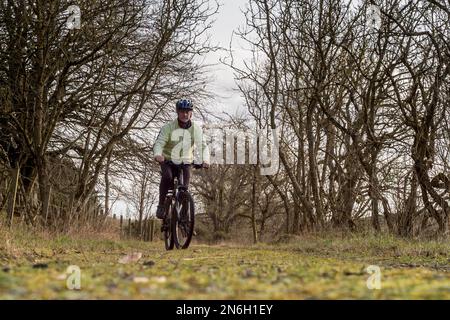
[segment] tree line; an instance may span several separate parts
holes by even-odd
[[[252,191],[257,183],[258,206],[250,221],[258,221],[260,233],[264,231],[268,215],[264,204],[270,204],[269,212],[278,214],[270,221],[288,233],[296,233],[335,229],[353,232],[362,228],[409,237],[421,234],[448,234],[450,207],[450,111],[449,107],[450,37],[450,3],[445,1],[405,1],[397,0],[352,2],[335,0],[295,1],[291,0],[252,0],[246,9],[246,25],[236,33],[252,49],[253,59],[241,67],[233,56],[229,64],[233,68],[249,114],[260,130],[280,129],[279,142],[281,167],[278,174],[256,181],[251,178],[241,212],[249,212],[244,205],[255,202]],[[237,200],[234,195],[228,204],[232,212],[239,212],[233,207]],[[256,229],[253,225],[253,237],[257,240]],[[215,198],[215,204],[222,199],[220,195]],[[246,177],[253,177],[251,169]]]
[[[109,196],[112,185],[110,175],[139,175],[139,169],[134,172],[129,168],[144,168],[150,165],[151,135],[158,121],[166,118],[172,109],[172,101],[181,95],[205,96],[204,82],[198,57],[212,49],[207,34],[217,7],[204,0],[143,0],[77,1],[75,7],[72,2],[59,0],[1,0],[0,5],[0,182],[0,208],[8,208],[10,224],[14,215],[19,216],[30,225],[46,225],[63,221],[62,227],[85,220],[92,211],[98,219],[90,223],[98,223],[107,216],[111,205]]]
[[[443,0],[421,1],[417,0],[351,1],[327,0],[298,1],[290,0],[249,0],[245,10],[245,24],[234,34],[248,44],[254,57],[241,65],[231,51],[227,65],[233,68],[246,113],[241,115],[218,115],[211,109],[200,113],[220,126],[240,130],[258,130],[270,136],[271,129],[278,128],[279,170],[273,175],[259,175],[261,163],[242,165],[212,165],[210,169],[194,175],[192,187],[198,206],[199,236],[222,239],[245,230],[254,242],[287,234],[334,230],[387,232],[406,237],[430,233],[448,234],[450,207],[450,81],[450,2]],[[0,2],[0,207],[32,225],[56,226],[63,229],[72,223],[86,223],[100,226],[112,208],[111,193],[126,196],[140,222],[148,216],[157,191],[159,169],[152,160],[151,147],[160,124],[173,116],[173,101],[180,96],[193,97],[197,102],[206,101],[213,94],[207,90],[207,75],[199,58],[217,48],[209,42],[207,35],[218,7],[210,1],[185,0],[79,1],[81,24],[79,29],[68,27],[66,9],[71,3],[64,1],[4,1]]]

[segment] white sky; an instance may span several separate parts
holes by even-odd
[[[208,76],[214,80],[209,85],[209,90],[215,94],[215,98],[212,105],[208,106],[208,109],[231,114],[241,113],[245,112],[244,101],[240,94],[237,90],[232,69],[224,64],[220,63],[220,59],[226,59],[229,55],[230,42],[232,38],[233,31],[236,31],[239,27],[243,27],[245,23],[245,17],[243,12],[249,0],[218,0],[220,7],[215,19],[212,29],[209,31],[211,44],[220,46],[227,49],[209,53],[204,59],[206,64],[215,64],[209,68]],[[245,43],[239,40],[235,34],[231,47],[236,65],[241,67],[243,64],[243,59],[251,59],[249,51],[244,49]],[[125,217],[127,210],[127,203],[121,198],[112,205],[111,214],[122,215]],[[156,209],[156,204],[151,210],[153,214]],[[112,195],[112,202],[116,197]],[[210,0],[213,5],[215,0]]]
[[[226,111],[228,113],[235,114],[238,109],[242,113],[243,99],[237,89],[233,74],[233,70],[229,67],[220,63],[220,59],[226,59],[229,55],[230,42],[232,38],[232,32],[245,25],[244,9],[249,0],[218,0],[220,7],[215,19],[216,20],[210,32],[211,38],[211,44],[216,44],[227,49],[212,52],[205,57],[207,64],[219,64],[210,68],[211,76],[215,80],[210,84],[210,88],[215,94],[215,101],[214,110]],[[242,60],[251,58],[248,51],[243,49],[243,42],[239,41],[238,37],[234,35],[231,48],[233,51],[235,62],[238,66],[242,66]],[[210,1],[214,4],[214,0]]]

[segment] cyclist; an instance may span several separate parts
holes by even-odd
[[[173,184],[174,177],[178,176],[179,165],[183,166],[183,182],[186,189],[189,186],[191,163],[202,164],[204,168],[209,166],[209,153],[203,134],[202,128],[191,119],[193,111],[193,104],[191,100],[187,99],[181,99],[176,102],[177,119],[166,123],[161,129],[155,142],[153,149],[155,160],[160,163],[162,176],[159,189],[159,200],[156,214],[157,218],[164,219],[164,202],[167,192]],[[194,160],[194,150],[196,155]],[[170,161],[173,163],[166,163]]]

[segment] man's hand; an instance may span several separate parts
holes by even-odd
[[[156,155],[158,156],[155,156],[155,160],[160,163],[163,163],[165,159],[164,156],[160,155]]]

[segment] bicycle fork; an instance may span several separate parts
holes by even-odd
[[[163,232],[169,229],[170,227],[171,214],[170,209],[172,208],[171,203],[173,200],[173,196],[174,192],[173,190],[169,190],[167,193],[166,197],[165,206],[165,213],[161,230]]]

